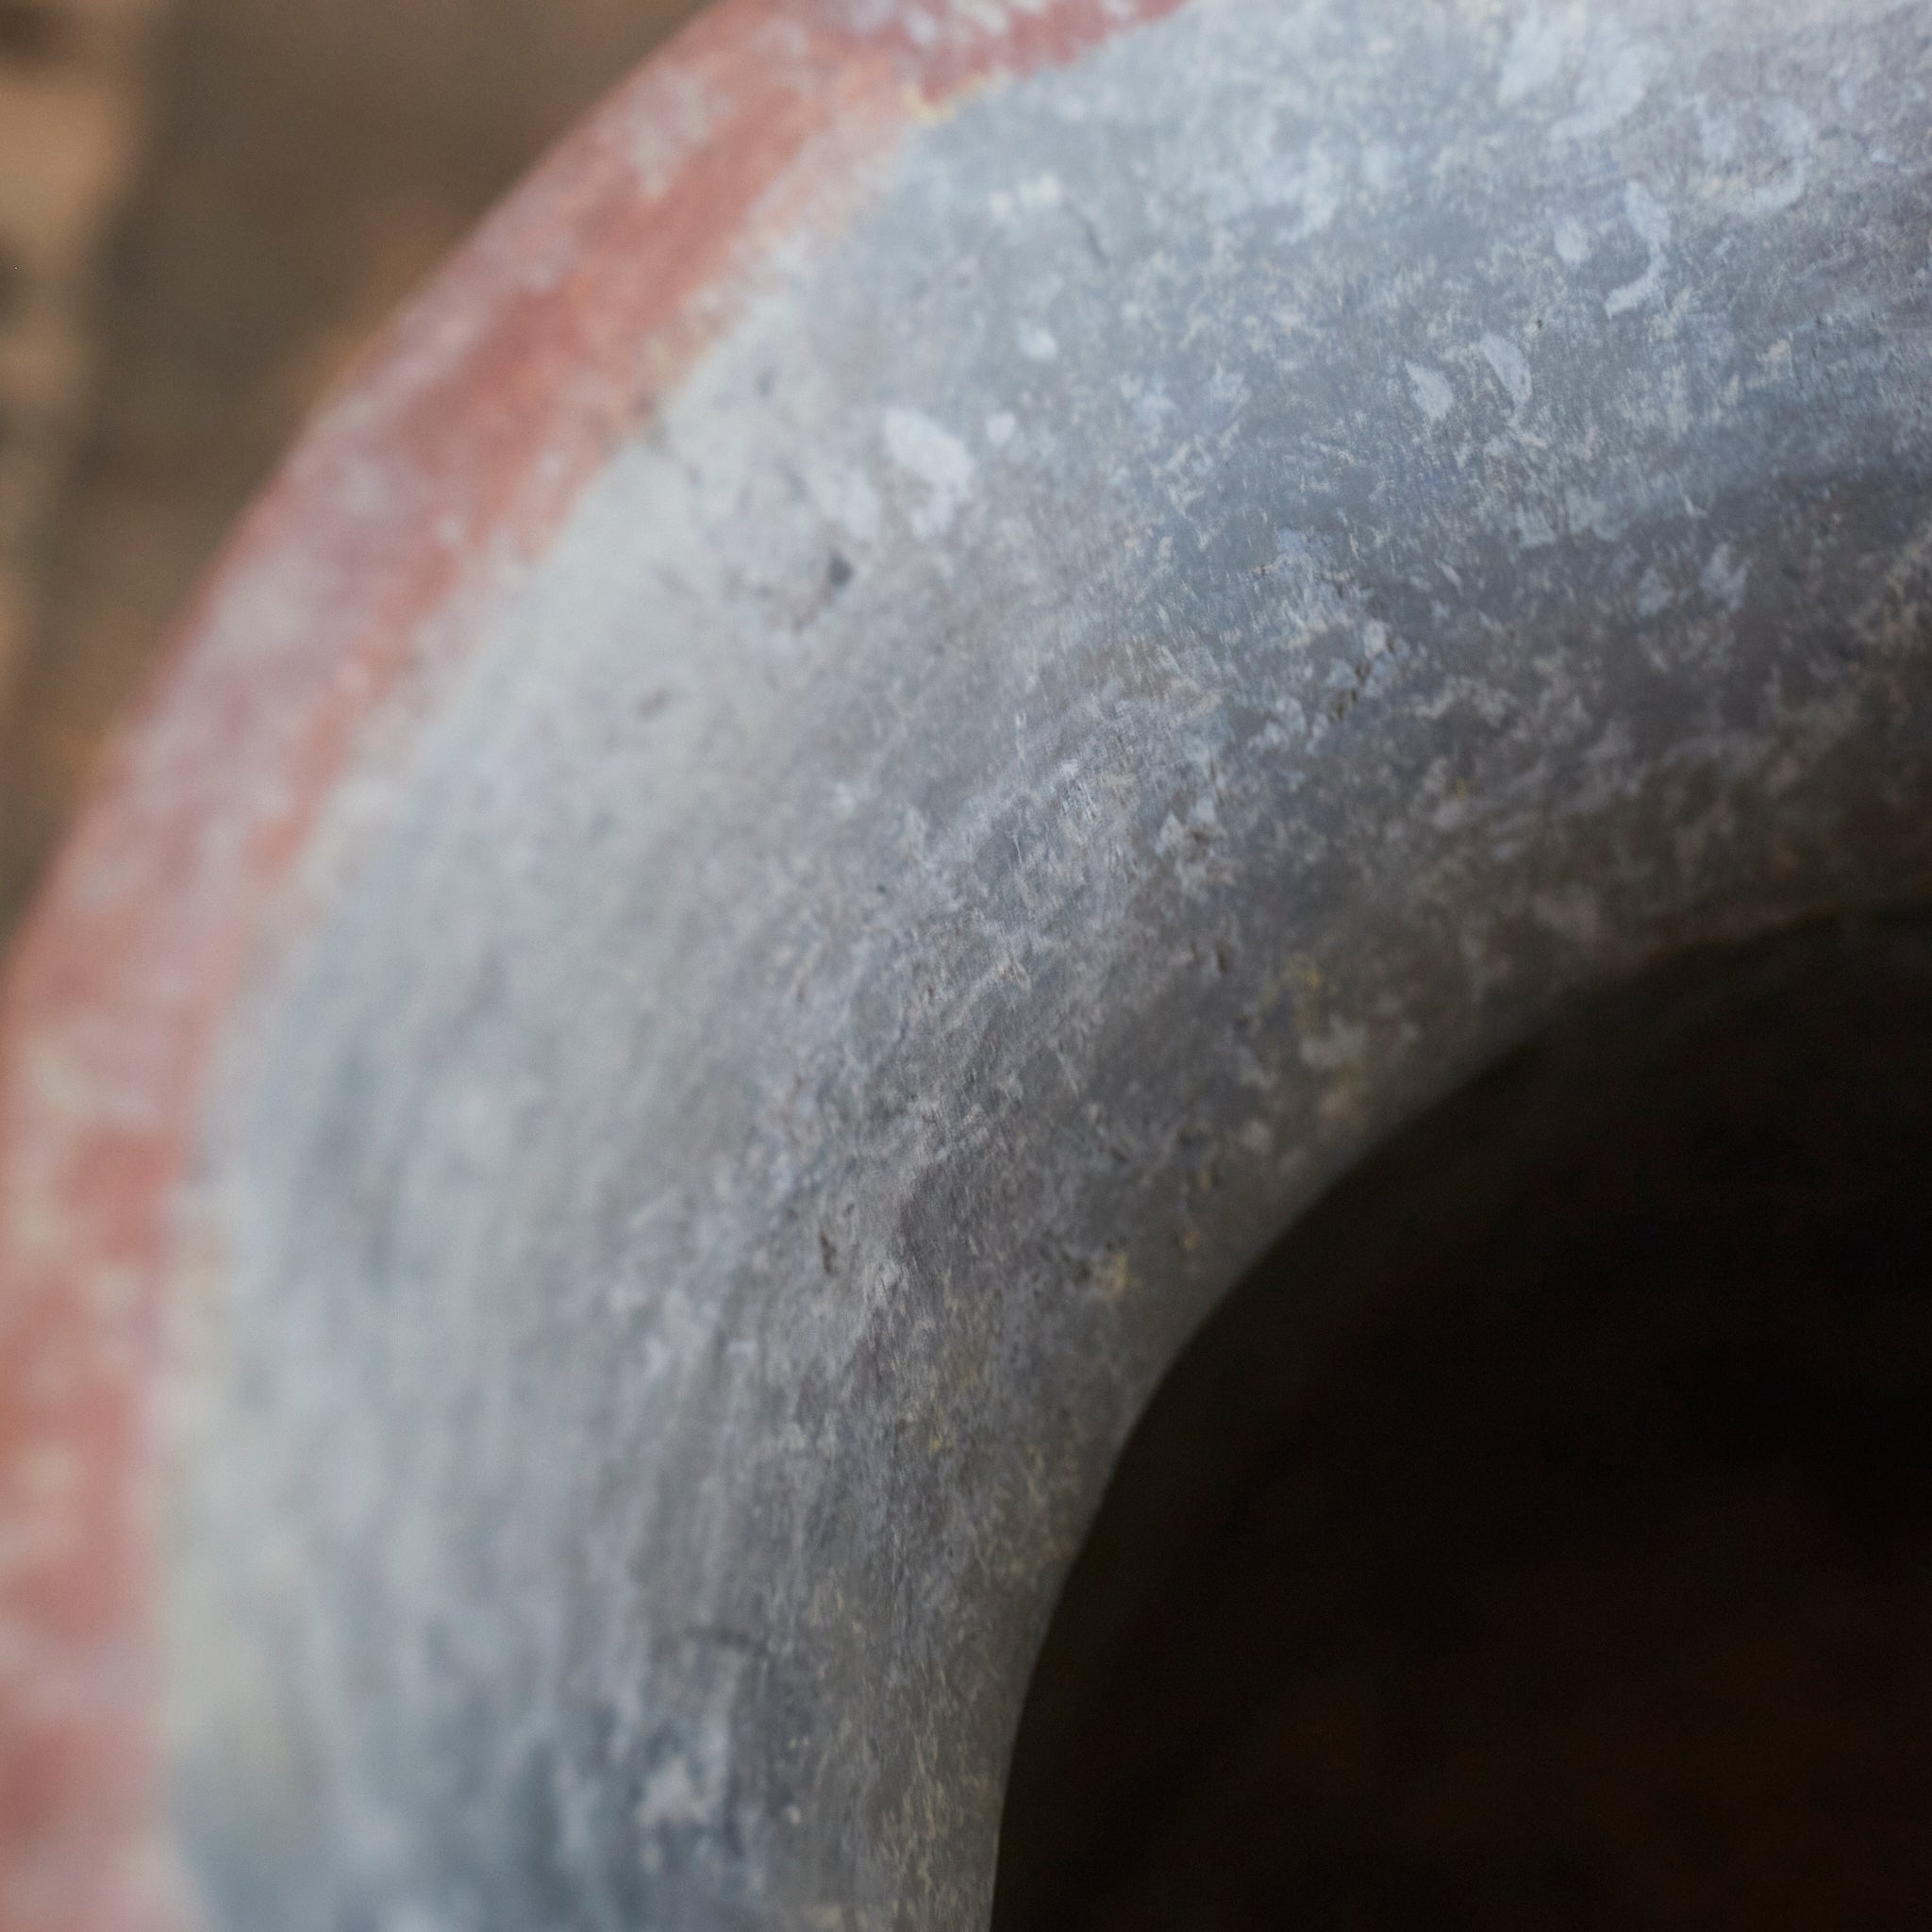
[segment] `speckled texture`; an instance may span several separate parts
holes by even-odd
[[[182,1813],[217,1924],[308,1932],[654,1926],[973,1927],[987,1909],[1004,1764],[1034,1642],[1118,1445],[1179,1341],[1325,1179],[1564,999],[1683,943],[1924,889],[1929,874],[1927,284],[1929,8],[1777,3],[1565,9],[1206,0],[1054,71],[984,89],[911,137],[842,225],[771,234],[755,301],[608,461],[512,590],[460,619],[482,631],[413,755],[349,801],[357,833],[298,964],[232,1044],[192,1209],[203,1265],[175,1518],[172,1734]]]

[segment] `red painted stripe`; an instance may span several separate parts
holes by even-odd
[[[467,627],[438,619],[482,597],[539,549],[612,445],[632,431],[741,304],[762,238],[847,208],[918,115],[999,75],[1064,61],[1180,0],[1043,0],[1005,9],[906,8],[861,31],[858,0],[726,0],[649,65],[535,175],[389,332],[244,522],[178,636],[158,687],[120,740],[0,986],[0,1932],[153,1932],[177,1923],[155,1782],[152,1515],[159,1471],[152,1411],[169,1282],[188,1269],[174,1225],[213,1058],[246,984],[273,983],[275,934],[327,801],[377,734],[406,730]]]

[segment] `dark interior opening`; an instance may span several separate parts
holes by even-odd
[[[1009,1781],[993,1925],[1001,1932],[1254,1927],[1927,1926],[1932,1920],[1932,920],[1915,915],[1836,923],[1681,961],[1567,1022],[1445,1105],[1343,1183],[1252,1273],[1173,1372],[1131,1444],[1056,1614],[1031,1688]]]

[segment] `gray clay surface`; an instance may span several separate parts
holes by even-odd
[[[222,1257],[175,1498],[173,1720],[179,1807],[216,1924],[269,1932],[975,1928],[988,1909],[1005,1764],[1035,1644],[1119,1446],[1173,1354],[1252,1257],[1366,1148],[1582,991],[1690,942],[1923,891],[1932,874],[1932,8],[1778,0],[1532,9],[1482,0],[1204,0],[1061,71],[987,89],[915,137],[845,230],[775,256],[755,307],[605,470],[491,627],[401,784],[362,808],[366,850],[208,1131],[202,1210]]]

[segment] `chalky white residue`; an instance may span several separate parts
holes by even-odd
[[[974,463],[964,443],[929,417],[915,411],[893,408],[884,414],[882,428],[887,452],[896,465],[928,489],[927,500],[909,519],[914,535],[926,540],[945,533],[971,492]]]
[[[728,1767],[729,1740],[724,1725],[716,1720],[702,1726],[691,1749],[660,1764],[650,1775],[636,1811],[637,1823],[646,1830],[703,1826],[715,1824],[723,1810]]]
[[[1454,390],[1441,374],[1424,365],[1408,362],[1406,366],[1413,396],[1418,407],[1432,424],[1440,422],[1448,416],[1455,405]]]
[[[1701,156],[1709,170],[1702,191],[1720,205],[1753,221],[1783,212],[1800,201],[1808,183],[1817,147],[1816,131],[1808,116],[1791,101],[1774,97],[1741,118],[1737,112],[1713,109],[1701,94],[1691,103],[1697,117]],[[1766,165],[1775,156],[1775,166]]]
[[[1583,224],[1572,215],[1558,218],[1554,230],[1554,246],[1558,257],[1567,266],[1577,267],[1588,259],[1591,250],[1591,239]]]
[[[1626,185],[1624,198],[1625,216],[1631,226],[1649,248],[1649,260],[1641,275],[1611,291],[1606,299],[1606,312],[1612,318],[1653,301],[1661,291],[1663,267],[1671,233],[1670,216],[1660,202],[1642,184],[1633,181]]]
[[[1507,107],[1524,99],[1557,79],[1577,37],[1578,14],[1574,8],[1561,8],[1547,15],[1540,5],[1532,5],[1514,29],[1503,62],[1498,90],[1498,103]]]
[[[861,471],[823,463],[814,466],[806,476],[807,489],[817,509],[849,537],[860,543],[871,543],[877,535],[881,512],[879,499],[872,484]]]
[[[1305,1034],[1298,1042],[1299,1057],[1307,1067],[1317,1073],[1335,1074],[1359,1068],[1367,1059],[1370,1042],[1369,1029],[1363,1023],[1335,1019],[1323,1034]]]
[[[1630,116],[1641,103],[1647,89],[1650,60],[1646,48],[1626,39],[1615,25],[1606,23],[1592,37],[1589,58],[1577,81],[1572,113],[1557,123],[1552,131],[1552,140],[1584,140],[1600,136]]]
[[[1569,73],[1574,74],[1572,111],[1551,125],[1552,141],[1576,141],[1602,135],[1629,117],[1644,99],[1654,62],[1650,48],[1631,39],[1617,22],[1601,18],[1592,25],[1582,5],[1571,4],[1549,8],[1532,4],[1512,32],[1499,75],[1498,102],[1509,108],[1548,87]]]
[[[1526,358],[1519,348],[1503,338],[1491,333],[1483,335],[1478,345],[1481,354],[1510,400],[1513,408],[1519,412],[1528,405],[1532,392],[1532,378]]]
[[[1711,554],[1700,576],[1700,586],[1707,597],[1735,614],[1742,606],[1749,568],[1747,563],[1734,560],[1728,543],[1720,543]]]
[[[1291,217],[1280,238],[1291,244],[1305,242],[1329,229],[1341,207],[1345,175],[1334,155],[1319,142],[1281,147],[1275,116],[1262,113],[1246,125],[1220,130],[1208,144],[1195,176],[1196,190],[1210,218],[1224,221],[1257,212],[1280,213]]]
[[[1063,188],[1058,178],[1050,173],[1044,173],[1023,183],[1013,190],[995,190],[989,198],[990,210],[997,221],[1009,224],[1019,215],[1058,208],[1063,200]]]

